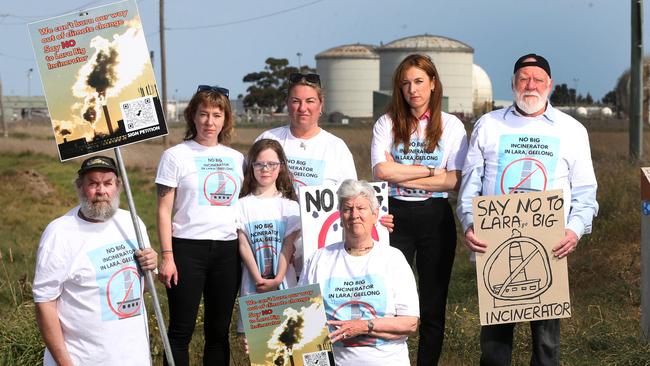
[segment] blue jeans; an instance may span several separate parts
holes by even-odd
[[[532,337],[532,352],[530,364],[534,366],[560,365],[560,319],[551,319],[530,322]],[[481,355],[480,365],[485,366],[502,366],[511,364],[513,332],[516,323],[482,326],[480,335]]]

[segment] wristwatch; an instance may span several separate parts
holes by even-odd
[[[374,327],[374,324],[373,319],[369,319],[367,324],[368,328],[368,329],[367,333],[369,334],[373,331]]]

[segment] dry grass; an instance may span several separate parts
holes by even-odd
[[[599,187],[600,214],[594,222],[594,232],[581,240],[578,251],[569,258],[570,281],[573,317],[562,321],[562,357],[564,365],[650,365],[650,347],[639,340],[640,300],[640,259],[639,166],[650,165],[648,157],[636,164],[628,163],[628,137],[623,124],[600,120],[590,131],[592,151]],[[42,346],[34,336],[35,326],[29,305],[31,298],[30,287],[37,242],[44,227],[53,218],[62,214],[77,202],[71,182],[79,161],[59,164],[49,126],[35,126],[12,126],[12,138],[0,140],[0,205],[3,209],[0,224],[0,352],[0,364],[32,364],[34,350]],[[446,335],[442,365],[473,365],[478,363],[479,325],[474,268],[463,245],[459,243],[453,271],[448,304]],[[122,148],[139,214],[148,225],[151,239],[157,245],[155,229],[155,192],[153,181],[159,157],[163,149],[159,139]],[[370,179],[370,149],[371,129],[367,126],[324,128],[344,139],[353,153],[359,178]],[[514,365],[527,364],[530,345],[530,334],[527,326],[518,326],[515,338]],[[232,147],[244,152],[263,128],[238,128]],[[162,353],[155,320],[150,312],[153,353],[159,361]],[[194,363],[199,364],[202,339],[200,318],[192,345]],[[233,341],[233,365],[244,365],[246,359],[237,343]],[[170,144],[178,143],[182,136],[182,125],[171,129]],[[158,292],[165,313],[166,302],[164,289],[159,287]],[[645,153],[650,156],[650,134],[646,134]],[[415,350],[416,338],[409,341],[411,351]],[[9,261],[9,248],[12,252],[13,261]]]
[[[41,124],[10,125],[10,138],[0,140],[0,152],[11,153],[23,153],[27,152],[46,155],[59,158],[55,143],[51,126],[40,123]],[[365,179],[371,179],[369,152],[372,132],[369,128],[362,126],[353,126],[347,127],[340,126],[326,129],[345,140],[354,157],[359,177]],[[158,138],[126,146],[120,148],[126,164],[129,168],[137,167],[145,169],[155,169],[163,151],[162,138]],[[232,147],[245,154],[255,138],[268,128],[262,127],[237,127],[231,143]],[[184,124],[172,124],[169,129],[170,133],[167,137],[168,146],[172,146],[182,141],[184,133]],[[103,154],[112,155],[112,151],[107,151]]]

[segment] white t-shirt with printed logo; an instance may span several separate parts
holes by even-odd
[[[237,220],[238,229],[243,231],[248,240],[259,271],[262,276],[268,276],[273,279],[277,273],[279,260],[284,240],[288,236],[301,228],[299,206],[297,202],[280,196],[274,197],[257,197],[251,194],[240,199],[236,204]],[[255,283],[246,266],[242,264],[242,281],[240,289],[240,296],[245,296],[257,293]],[[280,290],[296,287],[296,272],[293,264],[289,263],[283,280],[279,287]],[[241,315],[237,323],[238,332],[243,333],[244,329]]]
[[[151,365],[146,311],[143,296],[143,280],[133,253],[139,248],[129,211],[119,209],[111,220],[100,223],[91,223],[78,217],[79,205],[48,225],[41,238],[37,255],[33,289],[34,302],[39,303],[57,300],[57,309],[66,347],[75,365]],[[44,366],[56,365],[47,348],[44,357]],[[141,230],[145,246],[150,246],[145,225],[140,221]]]
[[[238,200],[237,207],[238,228],[244,232],[248,240],[260,272],[264,278],[266,274],[272,278],[277,274],[278,263],[282,248],[284,239],[291,234],[300,229],[300,214],[298,202],[281,197],[257,197],[252,194]],[[256,293],[255,283],[247,269],[243,265],[240,297]],[[278,289],[285,289],[296,286],[296,274],[292,264],[289,263],[285,278]]]
[[[244,158],[240,152],[221,144],[209,147],[202,145],[190,139],[166,150],[161,157],[155,182],[170,187],[177,188],[172,213],[172,236],[180,238],[201,240],[231,240],[236,239],[236,229],[234,205],[237,201],[241,186],[243,174],[242,170]]]
[[[373,168],[378,164],[387,161],[385,153],[390,152],[396,162],[408,165],[423,165],[433,168],[443,168],[448,171],[461,170],[467,151],[467,137],[465,129],[461,121],[455,116],[442,112],[441,118],[443,131],[437,147],[432,153],[425,152],[426,143],[424,138],[427,119],[419,120],[418,130],[413,133],[410,138],[410,145],[408,154],[404,152],[403,144],[395,145],[393,135],[393,123],[390,117],[386,114],[380,117],[375,124],[373,131],[373,138],[371,146],[371,164]],[[431,197],[448,198],[448,192],[436,192],[400,187],[394,184],[390,184],[390,196],[397,199],[409,201],[421,201]]]
[[[307,139],[301,139],[293,136],[288,125],[263,132],[255,141],[265,138],[277,140],[282,146],[287,157],[289,169],[293,175],[295,187],[306,186],[333,184],[337,184],[346,179],[357,179],[353,157],[344,141],[323,129],[314,137]]]
[[[303,269],[299,285],[316,283],[320,285],[328,320],[344,320],[382,318],[398,316],[412,316],[419,317],[419,303],[415,280],[411,269],[401,251],[393,247],[375,244],[368,254],[361,256],[353,256],[347,253],[343,241],[320,249],[308,260]],[[406,337],[396,340],[387,340],[365,336],[357,336],[343,341],[335,342],[333,349],[337,366],[378,365],[410,365]]]

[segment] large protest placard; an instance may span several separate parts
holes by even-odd
[[[558,260],[553,254],[552,248],[557,245],[564,236],[564,202],[561,190],[493,196],[480,196],[473,199],[474,232],[478,238],[488,244],[486,253],[476,253],[476,267],[480,317],[481,325],[487,325],[570,317],[571,311],[566,257]]]
[[[318,283],[301,287],[246,296],[239,299],[239,306],[245,333],[249,348],[249,354],[251,365],[290,365],[294,366],[329,365],[334,365],[332,347],[328,336],[329,330],[327,325],[323,302]]]
[[[60,159],[65,160],[167,134],[161,103],[142,26],[135,1],[128,0],[28,24],[29,30],[58,148]]]
[[[338,209],[338,197],[336,193],[339,185],[301,186],[299,189],[302,232],[302,240],[305,259],[309,258],[315,251],[327,245],[343,241],[343,231],[340,224],[340,217]],[[388,214],[388,184],[384,182],[370,182],[375,190],[379,203],[379,217]],[[372,232],[373,239],[382,244],[389,245],[389,231],[378,222]]]

